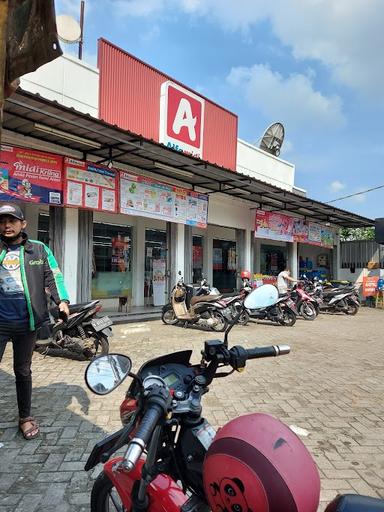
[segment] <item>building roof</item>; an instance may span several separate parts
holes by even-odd
[[[119,167],[119,163],[126,164],[153,174],[155,178],[171,178],[190,186],[195,190],[210,194],[221,193],[252,202],[256,209],[292,214],[303,217],[308,220],[322,222],[341,227],[365,227],[374,225],[374,220],[329,205],[242,174],[170,149],[159,143],[130,132],[78,111],[32,93],[19,89],[16,93],[6,100],[4,108],[3,128],[12,132],[58,145],[64,148],[81,152],[83,157],[105,165],[112,161],[114,166]]]

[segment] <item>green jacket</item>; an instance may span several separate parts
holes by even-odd
[[[34,331],[49,319],[47,300],[46,288],[48,288],[55,303],[58,304],[62,301],[69,301],[69,296],[64,284],[63,276],[54,257],[52,252],[44,243],[37,241],[28,239],[27,235],[23,233],[23,241],[20,248],[20,264],[21,276],[29,317],[29,322],[30,330]],[[9,249],[6,243],[0,239],[0,265]]]

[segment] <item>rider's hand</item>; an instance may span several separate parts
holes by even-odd
[[[61,303],[60,301],[58,308],[59,306],[59,311],[64,313],[68,318],[69,314],[69,310],[68,303],[64,301],[62,301]]]

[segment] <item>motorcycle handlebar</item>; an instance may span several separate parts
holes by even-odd
[[[163,409],[159,404],[153,403],[148,409],[144,415],[139,428],[134,438],[130,441],[124,459],[124,468],[129,471],[133,469],[143,452],[159,420],[164,413]]]
[[[246,349],[247,355],[247,359],[251,359],[267,357],[274,357],[287,354],[290,352],[290,346],[286,345],[274,345],[276,346],[258,347],[251,349]]]

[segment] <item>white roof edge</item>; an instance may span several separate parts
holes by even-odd
[[[288,165],[292,167],[293,168],[295,168],[295,164],[289,162],[279,157],[276,157],[276,156],[261,149],[256,146],[255,145],[243,140],[244,139],[237,138],[238,142],[242,143],[243,144],[268,156],[279,161]]]

